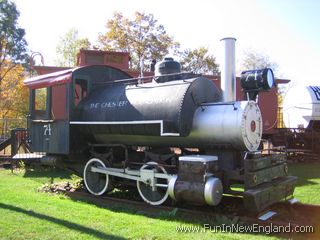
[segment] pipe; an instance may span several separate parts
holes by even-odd
[[[222,98],[223,102],[237,101],[236,100],[236,85],[235,64],[235,43],[236,39],[231,37],[227,37],[229,38],[224,38],[220,40],[222,42],[223,48],[223,59],[221,69],[221,82]]]

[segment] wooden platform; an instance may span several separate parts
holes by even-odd
[[[22,154],[17,154],[12,157],[13,160],[19,160],[34,159],[41,159],[44,155],[45,157],[45,153],[20,153]]]

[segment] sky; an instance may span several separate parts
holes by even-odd
[[[73,27],[78,29],[80,37],[88,37],[91,43],[95,44],[99,34],[106,32],[106,24],[115,11],[122,12],[124,16],[131,18],[135,11],[153,14],[160,24],[164,25],[169,35],[173,36],[175,41],[181,42],[181,48],[196,48],[202,46],[209,47],[211,53],[217,57],[218,64],[221,60],[221,39],[225,37],[233,37],[237,39],[236,46],[236,65],[238,69],[244,52],[249,49],[257,51],[269,56],[271,60],[279,65],[278,73],[281,78],[290,79],[293,84],[314,85],[320,85],[320,78],[318,74],[320,67],[320,0],[217,0],[179,1],[165,0],[159,1],[135,0],[14,0],[20,13],[19,25],[26,30],[26,38],[30,50],[42,53],[46,65],[54,65],[56,57],[56,47],[60,39]]]

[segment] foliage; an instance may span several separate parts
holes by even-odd
[[[125,51],[130,53],[131,57],[131,67],[137,70],[141,70],[141,61],[143,66],[150,62],[154,59],[158,61],[160,60],[171,51],[176,51],[179,47],[179,43],[175,42],[172,37],[167,34],[164,26],[158,23],[153,14],[148,14],[136,12],[133,19],[131,20],[124,16],[119,12],[115,12],[111,20],[108,20],[106,27],[107,27],[107,32],[100,35],[98,41],[102,49],[107,50]],[[142,70],[146,70],[144,66]]]
[[[5,71],[6,75],[1,84],[0,99],[0,118],[18,118],[23,117],[27,114],[28,110],[28,90],[24,87],[23,83],[24,75],[24,68],[19,64],[14,68],[12,68],[9,72],[7,68],[13,63],[9,63],[5,62],[7,63],[2,68],[0,72],[1,76]]]
[[[57,65],[67,67],[72,67],[76,66],[77,60],[77,55],[81,48],[82,49],[89,49],[91,45],[90,41],[86,38],[79,38],[79,34],[77,29],[75,28],[71,28],[60,40],[56,48],[56,52],[58,57],[57,61]]]
[[[38,88],[40,89],[35,89],[35,109],[37,110],[44,111],[46,110],[47,88]]]
[[[19,27],[17,21],[20,14],[17,9],[15,4],[9,0],[1,0],[0,3],[0,73],[0,84],[7,74],[21,63],[25,63],[28,57],[27,52],[27,43],[25,39],[25,30]]]
[[[269,56],[258,51],[250,49],[249,49],[244,52],[244,56],[241,62],[240,67],[241,65],[241,70],[249,70],[265,68],[271,68],[275,74],[276,75],[278,69],[278,65],[277,63],[270,60]]]
[[[196,73],[207,74],[218,74],[219,72],[219,66],[216,62],[216,58],[211,54],[209,54],[208,49],[207,47],[199,47],[199,48],[191,50],[192,49],[186,49],[182,54],[181,64],[184,71],[192,71]]]

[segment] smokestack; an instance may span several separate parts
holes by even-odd
[[[235,43],[236,39],[231,37],[229,38],[224,38],[220,40],[222,42],[223,48],[223,59],[221,69],[221,85],[223,101],[225,102],[234,101],[236,100],[236,85],[235,64]]]

